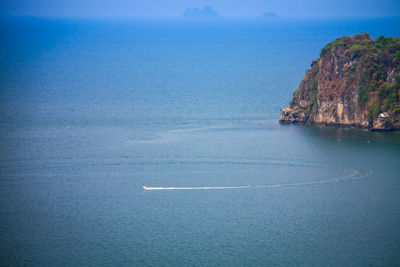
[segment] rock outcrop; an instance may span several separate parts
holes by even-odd
[[[210,6],[207,6],[202,9],[194,8],[193,9],[189,8],[185,9],[185,10],[182,16],[185,18],[198,19],[213,19],[221,17],[219,16],[218,12],[214,11]]]
[[[350,37],[342,37],[330,43],[321,50],[320,58],[312,62],[311,68],[307,70],[298,89],[294,92],[290,107],[282,110],[280,122],[345,126],[367,128],[374,130],[387,130],[400,129],[400,38],[394,38],[380,37],[374,41],[367,32]]]

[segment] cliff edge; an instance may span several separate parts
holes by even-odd
[[[339,38],[325,46],[321,51],[319,59],[313,61],[302,80],[299,87],[294,93],[289,108],[282,109],[280,122],[345,126],[367,128],[374,130],[391,130],[400,129],[400,38],[379,37],[374,41],[367,32],[350,37],[346,36]]]

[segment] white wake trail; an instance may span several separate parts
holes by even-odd
[[[192,187],[157,187],[143,186],[143,190],[214,190],[235,189],[239,189],[262,188],[273,188],[288,187],[303,186],[323,184],[338,183],[354,181],[363,179],[367,177],[373,173],[370,171],[365,171],[354,169],[355,171],[354,173],[346,177],[343,177],[326,180],[294,183],[288,183],[265,185],[253,185],[231,186],[214,186]]]
[[[209,190],[228,189],[241,189],[255,187],[253,186],[227,186],[225,187],[221,186],[217,187],[212,186],[204,187],[155,187],[143,186],[143,189],[146,190]]]

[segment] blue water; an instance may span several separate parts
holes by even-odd
[[[105,20],[2,18],[0,25],[0,265],[19,266],[97,266],[101,265],[152,266],[228,266],[299,266],[399,266],[400,259],[400,132],[374,133],[368,131],[279,124],[279,109],[287,106],[305,71],[324,45],[340,36],[368,32],[375,38],[381,35],[400,37],[400,19],[381,19],[243,21],[233,20],[193,22],[174,20]],[[156,187],[236,187],[216,190],[142,190],[145,185]]]

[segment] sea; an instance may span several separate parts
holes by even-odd
[[[380,36],[400,37],[400,18],[279,19],[275,20],[240,19],[200,20],[168,19],[133,19],[2,17],[0,21],[0,266],[400,266],[400,132],[372,132],[368,130],[279,124],[280,109],[287,107],[305,72],[326,44],[341,36],[367,32],[375,39]]]

